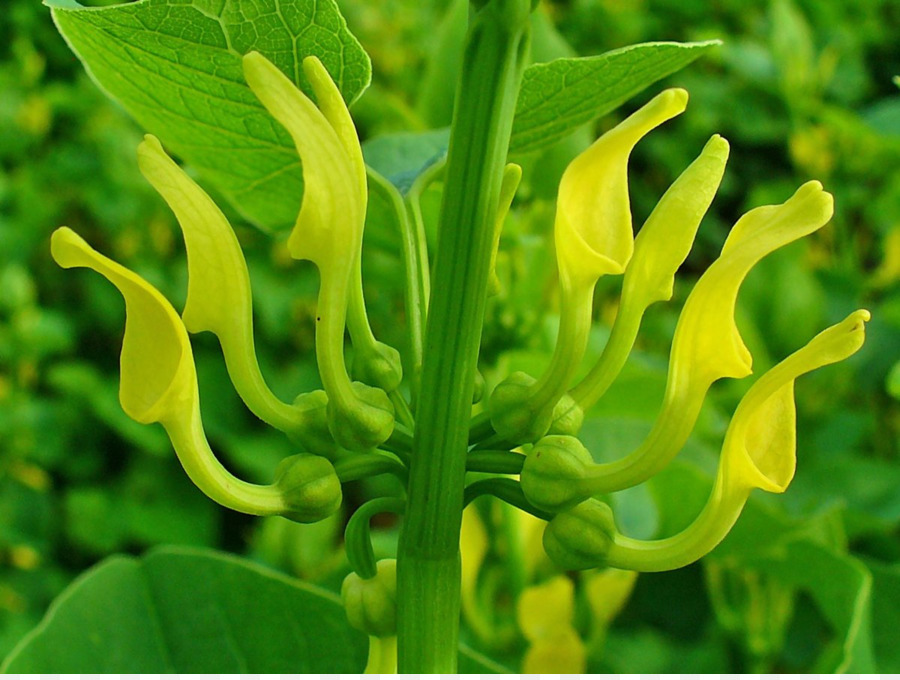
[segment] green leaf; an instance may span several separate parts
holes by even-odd
[[[99,86],[112,98],[120,103],[142,128],[160,138],[168,148],[196,168],[204,179],[221,193],[249,219],[264,228],[278,228],[294,224],[302,195],[302,170],[291,137],[270,117],[243,80],[241,56],[255,49],[263,54],[309,93],[301,68],[303,57],[313,54],[319,57],[335,79],[346,101],[354,101],[370,82],[371,68],[368,56],[346,26],[334,0],[303,3],[272,0],[146,0],[104,8],[82,8],[69,1],[48,0],[57,27]]]
[[[900,565],[896,564],[890,565],[870,563],[869,568],[874,579],[873,598],[873,629],[874,645],[880,673],[900,673],[900,647],[897,643],[897,632],[900,628]]]
[[[784,583],[805,589],[810,594],[820,610],[835,632],[835,639],[832,647],[820,659],[814,672],[833,673],[876,673],[871,626],[872,618],[872,575],[861,561],[826,546],[806,541],[798,541],[787,544],[776,554],[755,563],[763,572],[777,577]]]
[[[338,597],[241,559],[208,551],[177,548],[155,549],[141,559],[114,555],[81,576],[55,602],[41,624],[24,639],[3,664],[1,672],[12,673],[359,673],[365,667],[367,638],[349,627]]]
[[[537,150],[555,143],[580,126],[612,110],[651,84],[681,69],[721,42],[715,40],[692,43],[659,42],[634,45],[591,57],[562,59],[529,67],[525,72],[518,100],[510,148],[510,153],[525,153]]]
[[[408,193],[419,176],[446,157],[449,140],[449,129],[444,128],[420,133],[402,133],[380,136],[367,141],[363,146],[364,157],[367,164],[389,181],[404,195]]]

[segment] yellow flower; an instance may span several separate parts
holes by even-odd
[[[366,319],[362,298],[360,262],[367,196],[365,168],[355,128],[338,89],[319,60],[312,56],[303,60],[303,70],[319,102],[318,107],[275,66],[259,53],[252,52],[243,58],[244,73],[249,86],[269,112],[292,136],[304,167],[304,195],[297,221],[287,243],[293,258],[313,261],[321,276],[316,333],[316,349],[320,375],[328,397],[328,416],[331,433],[340,445],[352,450],[368,449],[383,443],[392,433],[394,421],[393,404],[382,390],[351,381],[344,362],[343,347],[344,329],[349,317],[351,335],[358,351],[398,368],[388,378],[388,389],[395,389],[400,379],[398,355],[374,339]]]
[[[316,521],[334,512],[341,503],[341,488],[333,467],[326,459],[316,456],[295,456],[284,461],[273,485],[257,485],[242,481],[227,471],[215,457],[206,439],[201,421],[196,371],[187,332],[182,321],[170,304],[156,289],[131,271],[97,252],[69,228],[63,227],[54,232],[51,241],[51,255],[63,268],[84,267],[96,271],[118,288],[126,303],[126,324],[120,361],[120,401],[125,412],[136,421],[145,424],[158,422],[163,425],[188,476],[201,491],[221,505],[245,513],[257,515],[282,514],[301,521]]]

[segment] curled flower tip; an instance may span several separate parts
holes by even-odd
[[[741,401],[732,419],[723,449],[722,477],[728,485],[750,489],[757,488],[773,493],[782,493],[793,479],[796,463],[796,418],[793,394],[793,386],[796,378],[823,366],[844,360],[860,349],[865,340],[865,323],[871,318],[868,310],[857,310],[839,323],[821,332],[806,345],[766,373],[754,384]]]
[[[51,253],[55,261],[64,268],[83,267],[91,269],[104,276],[119,289],[126,303],[126,324],[120,363],[121,372],[119,396],[124,411],[133,419],[141,423],[163,422],[178,417],[189,407],[196,391],[196,376],[188,337],[180,318],[170,304],[157,290],[131,271],[97,252],[72,230],[62,226],[54,232],[51,239]]]
[[[707,143],[698,158],[683,172],[662,197],[635,239],[635,253],[626,271],[623,296],[627,302],[645,308],[654,302],[671,299],[675,274],[688,255],[701,221],[713,200],[722,178],[729,154],[729,144],[722,136],[714,135]]]
[[[627,163],[632,149],[646,133],[684,110],[688,99],[687,91],[673,88],[660,94],[624,121],[601,137],[588,149],[573,160],[566,170],[560,183],[555,230],[555,237],[561,280],[572,285],[591,285],[603,274],[622,274],[633,252],[633,238],[627,180]]]

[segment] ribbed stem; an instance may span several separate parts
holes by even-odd
[[[467,37],[448,154],[447,176],[439,220],[439,240],[434,269],[434,283],[425,334],[425,354],[410,475],[408,507],[398,550],[398,621],[399,673],[456,673],[460,603],[460,564],[459,543],[471,398],[482,329],[495,220],[517,96],[527,52],[530,0],[492,0],[475,15]]]

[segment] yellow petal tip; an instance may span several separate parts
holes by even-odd
[[[66,269],[83,265],[85,261],[84,253],[91,247],[75,232],[67,226],[62,226],[55,230],[51,237],[51,255],[58,265]]]

